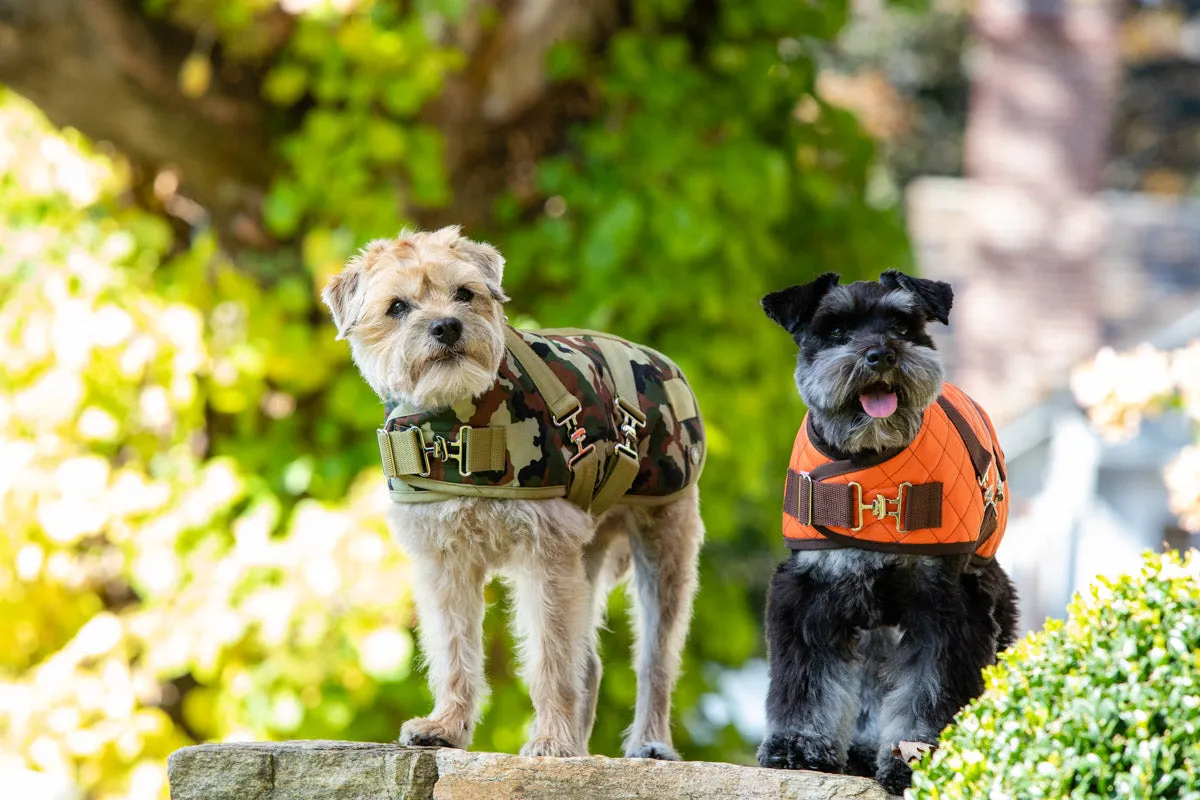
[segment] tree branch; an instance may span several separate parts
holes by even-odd
[[[55,125],[75,127],[95,140],[110,142],[150,174],[170,165],[180,172],[182,192],[206,208],[227,246],[237,249],[255,243],[255,229],[238,218],[254,211],[270,179],[272,166],[263,104],[258,98],[257,81],[243,69],[218,67],[207,91],[200,98],[185,97],[176,80],[183,62],[193,48],[191,35],[144,17],[136,4],[113,0],[0,0],[0,80],[39,106]]]

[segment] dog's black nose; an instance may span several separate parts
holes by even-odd
[[[436,320],[431,324],[429,330],[432,337],[439,342],[445,345],[451,345],[458,341],[462,332],[462,323],[456,318],[448,317]]]
[[[867,364],[877,369],[881,369],[895,365],[897,358],[895,350],[887,346],[878,346],[870,349],[866,352],[865,357]]]

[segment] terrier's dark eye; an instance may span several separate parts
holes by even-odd
[[[902,337],[907,335],[909,331],[906,325],[897,325],[894,329],[895,334]]]
[[[459,287],[454,296],[454,301],[466,303],[472,301],[475,295],[476,294],[466,287]]]
[[[846,339],[847,335],[845,331],[841,328],[834,328],[830,333],[830,338],[836,341],[840,341]]]
[[[407,301],[400,299],[395,299],[388,308],[386,314],[391,317],[398,318],[404,315],[411,309],[411,305]]]

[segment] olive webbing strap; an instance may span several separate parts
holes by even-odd
[[[507,467],[506,429],[502,427],[488,427],[484,428],[468,427],[460,430],[467,472],[504,471]]]
[[[429,458],[421,429],[416,426],[390,432],[379,428],[377,435],[384,473],[387,478],[429,474]],[[507,466],[506,430],[501,427],[475,428],[463,426],[458,433],[458,441],[444,442],[448,446],[459,445],[466,462],[459,467],[465,474],[489,471],[504,471]]]
[[[415,428],[389,432],[385,429],[377,429],[377,435],[385,476],[391,478],[406,475],[420,475],[428,472],[428,465],[425,457],[424,446],[420,430]]]
[[[537,354],[516,329],[506,325],[505,332],[505,345],[529,377],[545,401],[556,424],[567,424],[569,418],[581,409],[581,403],[563,384],[541,357]],[[596,480],[599,470],[599,452],[593,444],[590,449],[575,458],[569,465],[572,476],[566,499],[586,511],[590,509],[596,486]],[[567,425],[569,431],[574,429],[574,421]]]
[[[536,353],[519,332],[510,326],[505,327],[505,342],[506,346],[530,378],[545,401],[555,420],[562,421],[581,408],[580,401],[570,393],[546,363]]]
[[[591,450],[584,455],[578,458],[570,468],[572,476],[566,499],[587,512],[591,507],[594,493],[596,486],[596,479],[599,468],[599,451],[593,446]]]
[[[618,409],[624,417],[617,435],[624,445],[615,448],[615,459],[592,500],[592,513],[600,514],[617,503],[630,489],[640,470],[640,460],[637,456],[637,432],[645,423],[645,414],[641,412],[632,365],[633,349],[617,340],[606,337],[596,337],[592,340],[603,355],[614,382],[618,400]]]

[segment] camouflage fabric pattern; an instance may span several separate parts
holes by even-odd
[[[601,458],[600,481],[615,455],[614,446],[625,439],[618,430],[623,416],[617,404],[617,382],[598,342],[604,338],[620,347],[632,370],[638,406],[646,418],[646,426],[638,430],[639,471],[626,497],[656,498],[674,495],[698,480],[705,458],[704,427],[691,388],[676,365],[658,352],[603,333],[569,329],[558,331],[518,331],[520,335],[582,405],[576,421],[586,432],[586,444],[595,444]],[[443,409],[393,417],[386,423],[389,431],[419,426],[428,445],[437,435],[454,441],[461,426],[506,428],[507,457],[505,470],[461,475],[456,461],[431,458],[429,479],[453,485],[504,487],[562,487],[570,484],[569,458],[578,451],[564,426],[556,425],[543,397],[511,352],[506,352],[495,384],[480,397]],[[682,409],[673,408],[668,390],[685,399]]]

